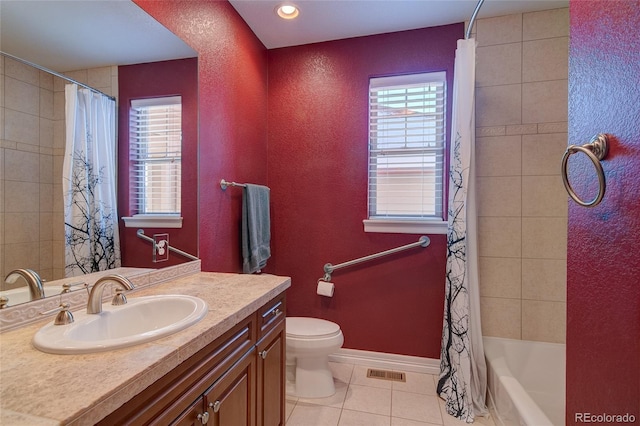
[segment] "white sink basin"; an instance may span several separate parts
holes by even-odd
[[[99,314],[87,314],[86,310],[74,313],[75,322],[68,325],[59,325],[49,324],[41,328],[33,337],[33,346],[44,352],[58,354],[76,354],[108,351],[140,344],[164,337],[186,328],[196,323],[206,315],[208,308],[206,302],[198,298],[184,295],[160,295],[134,298],[129,298],[127,304],[113,307],[108,301],[103,304],[103,312]]]

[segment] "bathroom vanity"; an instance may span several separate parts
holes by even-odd
[[[208,303],[208,313],[202,320],[188,328],[169,336],[144,344],[107,352],[77,355],[52,355],[35,350],[30,341],[35,332],[52,318],[0,334],[0,424],[7,424],[197,424],[220,425],[284,425],[285,405],[285,326],[286,302],[285,291],[290,285],[290,278],[270,275],[245,275],[201,272],[133,291],[127,295],[131,298],[160,294],[185,294],[201,298]]]

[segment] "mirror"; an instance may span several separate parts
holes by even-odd
[[[5,276],[14,269],[30,269],[36,271],[45,282],[45,296],[58,295],[60,288],[54,281],[64,278],[64,227],[61,177],[64,148],[64,79],[0,54],[0,266],[1,290],[10,292],[8,306],[30,299],[25,279],[17,278],[10,284],[4,283]],[[118,96],[117,66],[196,57],[197,53],[132,2],[73,2],[53,0],[28,2],[0,0],[0,51],[68,76],[110,95]]]

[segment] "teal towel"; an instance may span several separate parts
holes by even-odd
[[[270,189],[266,186],[247,184],[243,189],[242,216],[242,239],[243,273],[253,273],[258,271],[265,267],[267,260],[270,256],[270,207],[269,203]]]

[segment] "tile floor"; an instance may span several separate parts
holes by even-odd
[[[406,372],[406,382],[397,382],[366,377],[367,366],[342,363],[330,363],[336,385],[336,394],[328,398],[314,399],[294,398],[287,395],[287,426],[394,426],[467,425],[445,413],[443,401],[435,393],[437,375]],[[495,426],[491,418],[476,418],[475,424]]]

